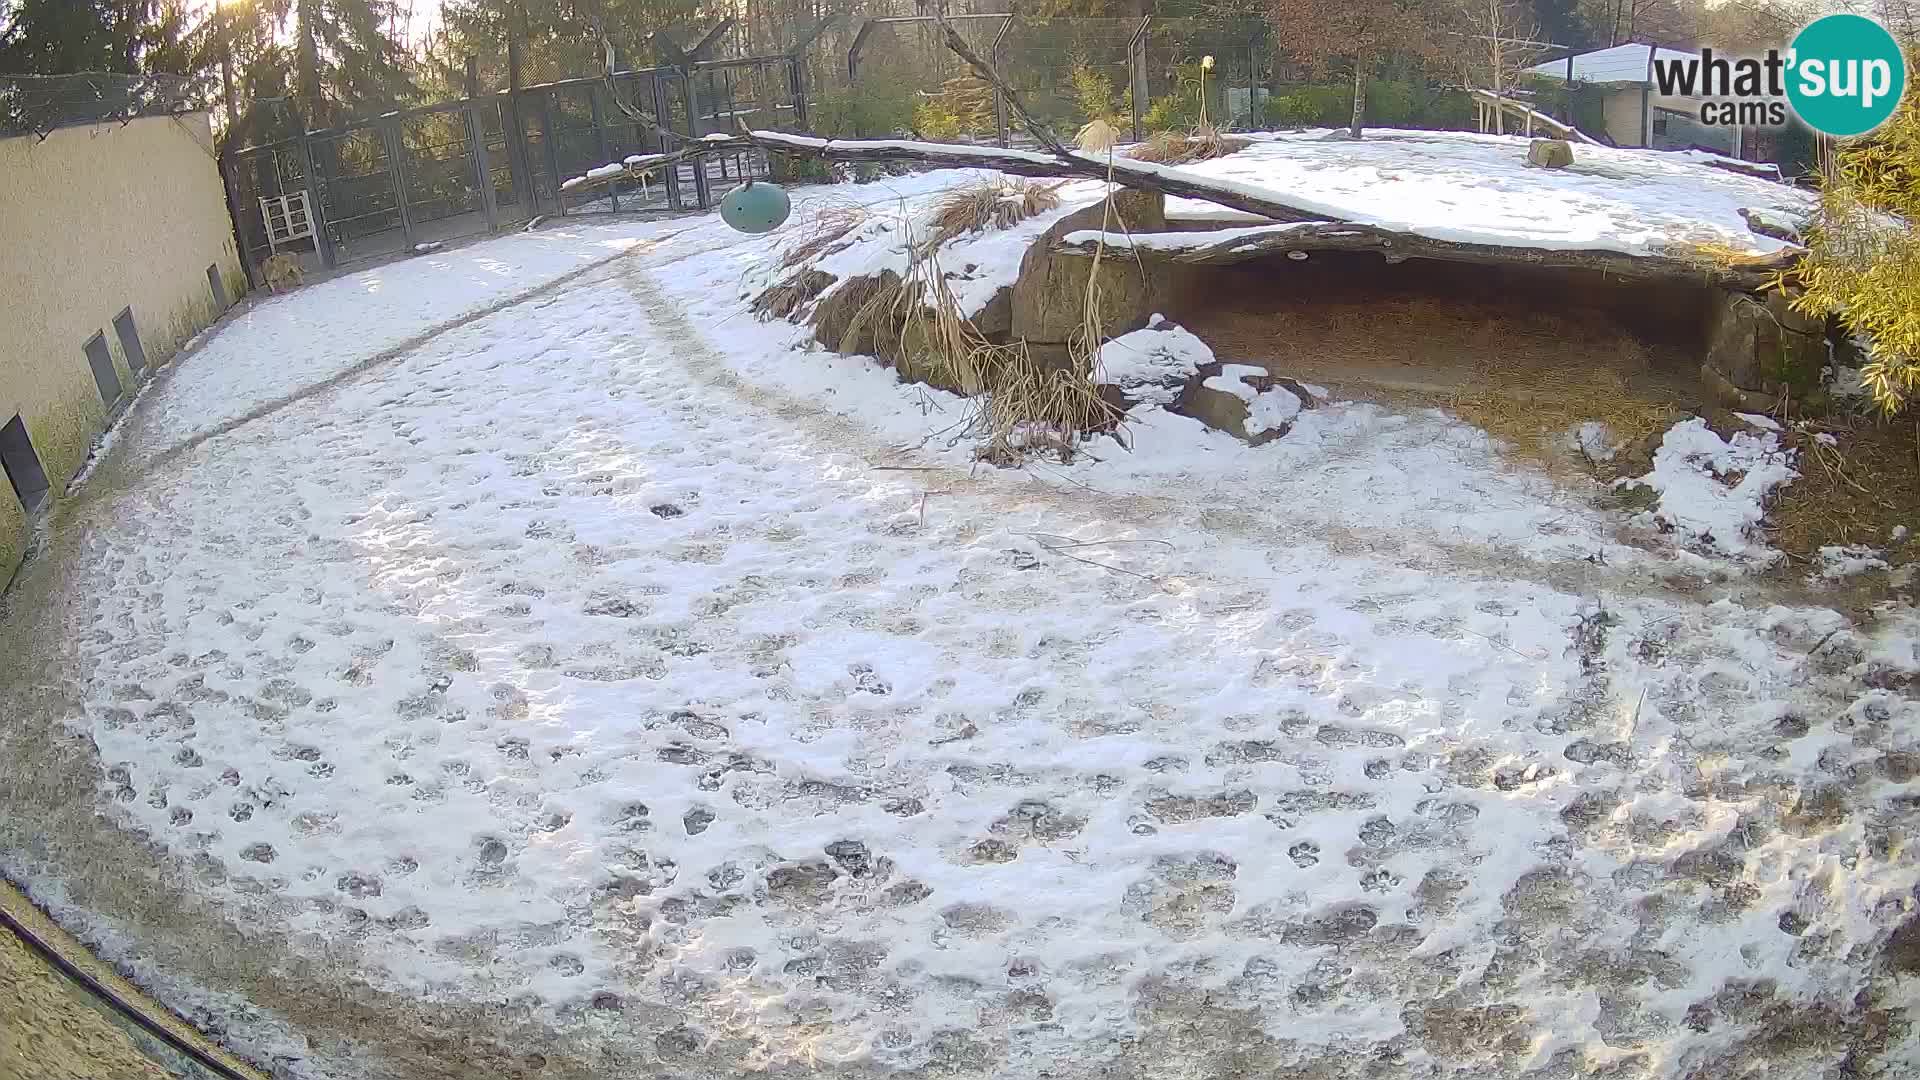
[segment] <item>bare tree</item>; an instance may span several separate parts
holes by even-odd
[[[1455,0],[1455,15],[1462,32],[1454,39],[1460,42],[1464,73],[1469,87],[1478,83],[1499,97],[1505,97],[1521,71],[1544,51],[1535,39],[1536,27],[1529,7],[1515,0]],[[1496,133],[1504,134],[1504,112],[1495,108]]]
[[[1361,138],[1364,116],[1366,81],[1377,63],[1391,53],[1441,59],[1448,51],[1445,36],[1436,30],[1438,12],[1434,0],[1268,0],[1268,16],[1282,48],[1310,69],[1323,72],[1338,62],[1350,63],[1354,88],[1350,135]]]

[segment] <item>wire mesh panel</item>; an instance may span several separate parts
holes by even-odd
[[[938,26],[929,19],[902,17],[867,20],[849,49],[843,82],[828,84],[817,112],[823,132],[860,137],[915,135],[931,139],[988,142],[998,139],[999,129],[992,87],[974,74],[944,43]],[[980,56],[990,56],[1009,15],[954,16],[953,28]]]
[[[1143,21],[1138,18],[1093,18],[1085,19],[1020,19],[1012,24],[999,45],[997,67],[1027,102],[1030,109],[1061,137],[1069,139],[1083,125],[1096,117],[1119,122],[1123,136],[1130,133],[1132,113],[1133,51]],[[1014,145],[1031,144],[1031,138],[1015,122],[1008,133]]]
[[[88,72],[53,76],[0,74],[0,136],[32,134],[43,138],[59,127],[110,122],[124,123],[141,116],[161,116],[192,111],[200,107],[190,79],[174,75],[134,75]]]
[[[488,179],[493,191],[498,224],[529,220],[538,213],[528,192],[523,192],[517,180],[512,151],[506,126],[509,109],[505,95],[497,95],[475,103],[480,125],[481,149]]]
[[[480,188],[468,110],[462,102],[427,111],[404,114],[398,121],[401,143],[404,151],[403,174],[408,224],[412,225],[415,242],[433,242],[486,231],[489,227]]]
[[[1204,121],[1224,129],[1253,130],[1265,127],[1266,84],[1269,72],[1264,25],[1256,20],[1152,19],[1144,41],[1147,94],[1145,126],[1149,130],[1187,130]],[[1212,58],[1212,68],[1202,70],[1207,56]]]
[[[321,189],[321,215],[340,261],[349,261],[385,253],[405,247],[401,204],[387,141],[379,128],[368,126],[314,136],[309,143]]]

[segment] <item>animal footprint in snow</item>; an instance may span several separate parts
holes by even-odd
[[[876,674],[870,665],[863,663],[856,663],[848,667],[848,674],[853,676],[856,691],[879,695],[889,694],[892,688],[888,682]]]
[[[1385,868],[1379,868],[1362,875],[1360,881],[1362,889],[1369,892],[1388,892],[1400,883],[1400,879]]]
[[[1288,855],[1299,868],[1306,868],[1315,865],[1319,860],[1320,847],[1312,841],[1301,841],[1291,846],[1288,851]]]

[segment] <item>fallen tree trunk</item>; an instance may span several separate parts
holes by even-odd
[[[1271,256],[1320,251],[1376,252],[1391,262],[1419,258],[1458,262],[1593,270],[1619,277],[1691,280],[1746,291],[1760,291],[1776,271],[1792,265],[1802,252],[1790,247],[1772,255],[1728,262],[1707,253],[1632,254],[1600,249],[1558,249],[1443,240],[1351,222],[1317,221],[1222,230],[1216,239],[1210,233],[1104,234],[1108,255],[1119,249],[1147,260],[1222,265]],[[1068,234],[1054,247],[1057,253],[1091,257],[1099,246],[1102,234],[1092,230]]]
[[[1111,159],[1072,151],[1056,154],[1004,148],[901,140],[833,140],[769,131],[755,131],[732,135],[714,134],[673,153],[643,156],[621,171],[569,179],[566,190],[649,172],[701,157],[756,148],[785,155],[848,163],[907,162],[938,166],[988,168],[1012,174],[1037,177],[1107,180],[1110,172],[1115,184],[1177,196],[1196,198],[1277,221],[1313,221],[1340,220],[1331,208],[1305,200],[1290,200],[1273,191],[1230,181],[1199,177],[1171,167],[1119,157]]]

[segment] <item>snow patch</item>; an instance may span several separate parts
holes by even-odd
[[[1678,423],[1668,431],[1654,457],[1650,474],[1618,483],[1650,487],[1660,495],[1653,519],[1688,538],[1729,555],[1766,563],[1778,556],[1756,532],[1764,515],[1765,501],[1774,489],[1796,478],[1793,451],[1781,447],[1776,432],[1736,433],[1731,440],[1724,440],[1697,417]]]
[[[1165,406],[1177,399],[1182,386],[1201,366],[1213,362],[1214,355],[1209,347],[1195,335],[1156,313],[1145,328],[1116,337],[1102,346],[1099,352],[1097,381],[1119,387],[1131,401]]]
[[[1820,561],[1819,576],[1826,579],[1835,580],[1855,575],[1872,569],[1891,569],[1890,565],[1879,551],[1867,545],[1828,545],[1820,548],[1818,553]]]

